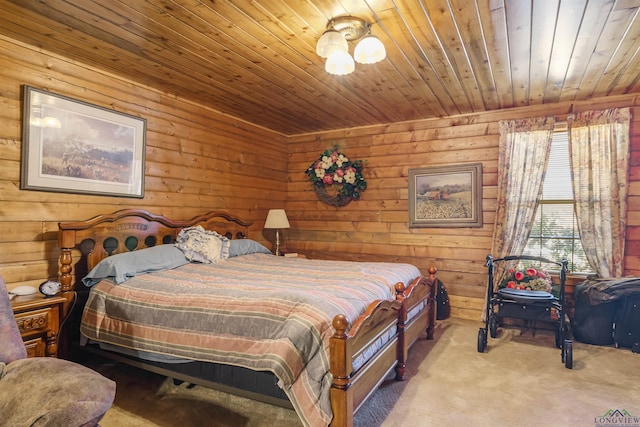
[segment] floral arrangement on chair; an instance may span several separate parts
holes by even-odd
[[[362,160],[351,160],[345,155],[338,151],[337,146],[332,150],[326,150],[321,154],[319,158],[310,165],[305,172],[308,176],[312,184],[314,191],[320,200],[327,204],[335,206],[344,206],[352,200],[356,200],[360,198],[361,194],[366,188],[367,184],[362,174],[363,164]],[[327,188],[332,193],[327,192]]]
[[[551,293],[553,284],[550,276],[544,270],[530,267],[518,270],[514,269],[509,269],[507,274],[500,284],[499,288],[504,288],[526,290],[543,291]]]

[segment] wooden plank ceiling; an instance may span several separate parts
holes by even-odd
[[[269,0],[237,1],[215,0],[0,0],[0,34],[156,87],[169,94],[210,106],[216,110],[288,135],[459,114],[640,92],[640,0]],[[356,64],[356,72],[345,76],[334,76],[324,72],[324,60],[315,54],[315,45],[331,17],[353,14],[373,23],[372,31],[385,45],[388,58],[374,65]]]

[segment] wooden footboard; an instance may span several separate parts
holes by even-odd
[[[429,275],[417,278],[406,288],[401,283],[396,286],[398,300],[402,302],[399,318],[399,332],[398,363],[396,369],[396,380],[405,380],[406,362],[410,346],[426,331],[426,339],[433,339],[433,333],[436,317],[435,301],[437,290],[436,268],[431,266],[428,270]]]
[[[331,339],[330,360],[331,372],[334,378],[331,393],[331,400],[333,415],[332,427],[352,427],[354,416],[366,400],[378,387],[397,364],[398,332],[399,314],[402,305],[400,301],[382,300],[371,304],[368,309],[351,328],[343,315],[336,316],[332,322],[336,332]],[[360,367],[358,362],[363,357],[366,361]],[[353,369],[356,364],[357,370]]]

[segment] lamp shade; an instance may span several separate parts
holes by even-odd
[[[348,52],[348,45],[347,41],[343,35],[338,31],[334,29],[330,29],[325,31],[318,41],[316,48],[316,52],[320,57],[325,58],[329,57],[332,53],[337,51]]]
[[[352,73],[355,69],[355,64],[353,59],[349,53],[345,52],[337,51],[339,52],[333,52],[327,59],[325,65],[325,69],[328,73],[336,75],[344,75]]]
[[[286,213],[284,209],[271,209],[268,213],[265,223],[264,228],[269,229],[281,229],[290,228],[290,226]]]
[[[356,45],[354,52],[354,58],[358,63],[365,64],[372,64],[383,60],[386,56],[386,51],[383,44],[375,35],[369,34]]]

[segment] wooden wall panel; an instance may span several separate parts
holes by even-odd
[[[454,316],[479,320],[487,284],[485,257],[490,252],[495,219],[498,167],[499,121],[555,114],[558,120],[565,120],[569,112],[628,106],[633,106],[632,143],[632,162],[630,173],[629,219],[627,237],[626,269],[628,274],[640,274],[640,160],[640,100],[635,96],[621,96],[601,99],[579,104],[559,104],[552,106],[521,108],[438,119],[399,123],[387,126],[355,128],[289,137],[289,178],[287,210],[293,227],[286,234],[288,250],[306,253],[308,257],[329,259],[382,260],[411,262],[425,272],[429,266],[438,267],[439,276],[447,286]],[[408,228],[408,169],[413,168],[483,162],[483,226],[479,228]],[[337,145],[348,157],[365,161],[364,175],[368,185],[360,200],[340,208],[325,205],[318,201],[304,171],[326,149]]]
[[[253,221],[252,236],[270,246],[261,231],[268,208],[283,207],[287,196],[287,143],[283,135],[222,115],[211,109],[182,99],[179,94],[166,93],[104,72],[4,37],[0,36],[0,219],[0,274],[11,288],[23,284],[36,285],[46,279],[57,277],[57,222],[79,220],[125,208],[141,208],[173,218],[185,219],[207,210],[226,210]],[[147,119],[145,198],[139,199],[20,190],[22,84],[26,84]]]
[[[617,96],[576,104],[569,103],[521,108],[443,118],[289,136],[285,136],[224,115],[170,93],[115,76],[0,35],[0,178],[0,273],[11,287],[23,284],[35,284],[57,274],[57,221],[78,220],[123,208],[140,207],[175,218],[187,218],[208,209],[225,209],[254,221],[252,236],[269,246],[270,235],[263,235],[262,227],[268,208],[286,206],[292,228],[285,231],[285,248],[314,258],[413,262],[423,271],[434,265],[448,288],[454,316],[478,319],[486,286],[485,256],[490,250],[495,217],[498,168],[498,120],[523,118],[554,114],[562,121],[570,112],[633,105],[632,146],[626,264],[628,274],[640,275],[640,99],[635,96]],[[19,190],[21,149],[21,85],[28,84],[147,119],[146,192],[143,200],[135,199]],[[416,167],[479,162],[483,163],[483,228],[408,228],[408,170]],[[364,160],[368,187],[360,200],[340,209],[319,203],[303,171],[326,149],[336,145],[351,158]]]

